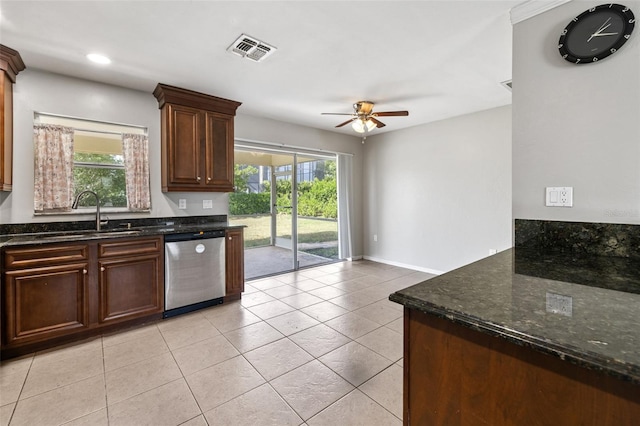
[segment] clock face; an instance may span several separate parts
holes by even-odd
[[[566,27],[560,37],[558,46],[561,56],[568,61],[575,63],[592,63],[604,58],[616,52],[630,37],[635,24],[635,17],[629,8],[618,4],[605,4],[587,10],[571,21]]]

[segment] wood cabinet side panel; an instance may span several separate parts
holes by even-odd
[[[243,230],[238,228],[237,230],[227,230],[225,235],[226,269],[225,273],[226,279],[226,296],[239,296],[244,290],[244,253]]]
[[[12,191],[13,137],[13,86],[11,81],[2,70],[0,74],[0,128],[2,128],[2,133],[0,133],[0,190],[5,191]]]
[[[409,412],[405,419],[405,424],[461,425],[481,424],[504,425],[539,424],[632,425],[640,416],[640,387],[596,371],[589,370],[559,359],[462,326],[449,321],[411,310],[406,337],[409,357],[405,364],[408,385],[407,404]]]

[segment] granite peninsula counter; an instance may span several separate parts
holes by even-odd
[[[635,424],[640,418],[640,263],[636,259],[547,252],[525,248],[513,248],[392,294],[389,299],[405,306],[405,389],[404,424],[571,424],[616,425]]]

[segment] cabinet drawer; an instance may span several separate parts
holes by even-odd
[[[155,237],[153,238],[119,239],[102,242],[98,243],[98,256],[101,258],[135,255],[161,252],[163,248],[163,241],[162,237]]]
[[[37,247],[9,249],[5,250],[4,263],[5,270],[37,267],[70,262],[86,261],[89,256],[87,244],[69,245],[58,245],[49,244]]]

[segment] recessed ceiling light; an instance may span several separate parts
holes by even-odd
[[[104,65],[112,63],[111,62],[111,60],[107,57],[103,55],[95,53],[91,53],[86,56],[92,62]]]

